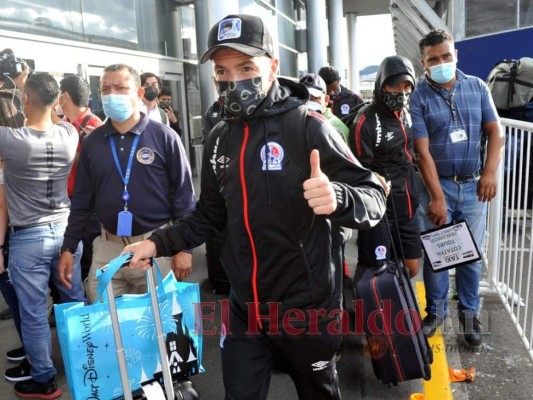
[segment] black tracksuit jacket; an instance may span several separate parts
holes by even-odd
[[[363,107],[358,113],[351,127],[348,142],[350,148],[362,165],[380,174],[392,182],[392,189],[388,201],[395,200],[396,210],[398,217],[406,216],[413,219],[417,207],[421,181],[417,173],[413,148],[413,138],[410,115],[406,109],[400,112],[393,112],[383,103],[381,90],[387,78],[394,75],[408,73],[407,68],[401,61],[394,59],[380,69],[376,78],[373,103]]]
[[[231,282],[231,298],[244,312],[247,308],[246,302],[258,303],[254,310],[262,315],[269,313],[268,302],[279,303],[280,318],[288,309],[329,309],[333,306],[334,274],[331,251],[331,221],[350,228],[369,228],[377,224],[385,212],[385,199],[383,189],[371,171],[364,168],[355,159],[332,125],[318,114],[304,111],[309,94],[303,85],[280,78],[273,85],[266,98],[246,121],[239,118],[227,119],[212,130],[204,151],[201,181],[201,192],[196,210],[167,229],[156,231],[150,239],[156,243],[158,257],[201,245],[212,228],[220,230],[227,226],[228,237],[222,251],[221,260]],[[322,170],[333,183],[338,203],[336,211],[328,217],[314,215],[303,195],[303,182],[310,177],[309,155],[312,149],[319,149]],[[272,163],[267,162],[264,156],[265,143],[271,146]]]
[[[336,98],[330,100],[329,105],[331,110],[335,116],[342,120],[346,118],[352,111],[355,107],[363,103],[361,97],[344,86],[340,85],[341,90],[339,94]]]

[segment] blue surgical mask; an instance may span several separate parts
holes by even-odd
[[[102,102],[103,108],[105,115],[113,121],[119,122],[123,122],[127,120],[134,112],[134,108],[132,104],[132,100],[130,96],[125,94],[111,94],[107,95],[102,95]]]
[[[451,81],[455,75],[456,69],[456,61],[451,61],[453,62],[443,63],[429,67],[430,75],[431,79],[436,82],[443,84]]]

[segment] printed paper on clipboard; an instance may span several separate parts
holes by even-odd
[[[466,220],[459,220],[450,224],[446,224],[441,227],[429,230],[421,233],[421,239],[424,250],[434,272],[445,270],[481,260],[481,256]]]

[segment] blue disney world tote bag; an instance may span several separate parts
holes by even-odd
[[[123,396],[115,345],[105,290],[115,272],[127,262],[131,255],[123,255],[111,261],[99,275],[98,295],[104,301],[90,305],[78,302],[54,305],[59,340],[69,387],[74,399],[94,399],[109,400]],[[195,307],[200,301],[199,288],[197,283],[177,282],[173,273],[169,273],[163,280],[158,272],[157,295],[171,372],[173,380],[184,379],[204,371],[201,364],[202,346],[201,329],[195,325]],[[140,295],[124,295],[116,299],[116,304],[131,389],[135,390],[140,388],[142,383],[153,379],[162,372],[150,297],[149,293]]]

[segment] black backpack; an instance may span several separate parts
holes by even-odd
[[[358,104],[351,108],[349,114],[342,118],[341,119],[342,122],[349,128],[351,128],[351,126],[360,110],[372,103],[368,102],[364,102],[359,104]]]

